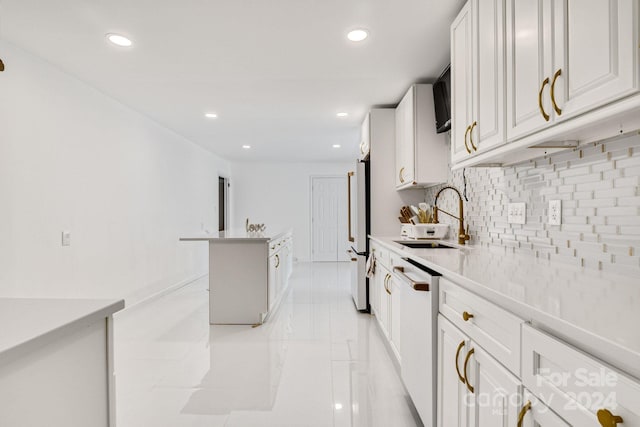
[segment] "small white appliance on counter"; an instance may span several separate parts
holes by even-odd
[[[401,233],[400,233],[403,238],[416,239],[442,239],[446,238],[449,226],[448,224],[443,224],[421,223],[419,224],[401,224]]]

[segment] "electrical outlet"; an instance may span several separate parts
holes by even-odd
[[[561,225],[561,200],[550,200],[548,210],[548,223],[551,225]]]
[[[526,224],[526,203],[508,203],[508,223],[519,224]]]
[[[62,246],[70,246],[71,244],[71,232],[69,231],[63,231],[62,234]]]

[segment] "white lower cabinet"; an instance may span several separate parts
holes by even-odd
[[[389,296],[390,302],[390,339],[391,347],[394,352],[397,359],[401,364],[401,356],[401,284],[392,274],[388,283],[388,287],[391,293]]]
[[[591,356],[552,336],[537,329],[482,298],[463,289],[449,280],[440,279],[440,313],[438,317],[438,357],[437,426],[442,427],[567,427],[606,427],[625,426],[640,427],[640,382]],[[513,358],[517,353],[522,359]]]
[[[460,357],[464,358],[469,350],[469,338],[460,331],[441,315],[438,315],[438,361],[437,416],[437,426],[442,427],[448,427],[453,426],[457,427],[469,425],[468,421],[469,415],[469,408],[466,402],[467,391],[465,378],[462,373]]]
[[[473,390],[467,397],[471,406],[470,426],[487,427],[507,427],[516,425],[521,393],[521,384],[519,379],[512,374],[479,346],[472,342],[471,348],[467,354],[471,354],[466,365],[468,369],[466,375],[468,392]]]
[[[518,415],[518,427],[568,427],[571,426],[547,406],[533,395],[529,390],[525,389],[523,393],[523,403]]]
[[[438,426],[508,427],[516,425],[520,402],[521,390],[520,380],[511,373],[443,316],[439,316],[438,399]]]
[[[528,389],[571,425],[584,427],[615,426],[617,422],[623,426],[640,426],[640,383],[561,341],[527,325],[523,327],[523,364],[522,381]]]
[[[390,295],[389,283],[391,275],[385,267],[379,264],[376,274],[376,286],[378,287],[379,299],[379,304],[378,309],[376,312],[376,317],[385,336],[389,338],[391,333],[390,328],[391,300]]]

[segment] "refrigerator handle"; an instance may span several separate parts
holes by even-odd
[[[355,240],[351,233],[352,232],[352,228],[351,217],[352,219],[351,210],[351,180],[353,175],[354,177],[354,173],[355,172],[351,171],[347,173],[347,177],[348,181],[347,180],[348,198],[348,241],[350,242],[354,242]]]

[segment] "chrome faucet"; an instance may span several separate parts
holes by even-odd
[[[434,204],[434,210],[433,223],[438,223],[438,211],[441,211],[446,214],[456,219],[459,221],[458,242],[459,244],[464,245],[466,241],[470,239],[468,232],[468,225],[466,232],[464,225],[463,202],[462,196],[459,191],[455,187],[451,186],[445,186],[436,194]],[[448,189],[455,191],[459,198],[459,217],[456,216],[442,209],[438,208],[437,204],[438,198],[443,191]]]

